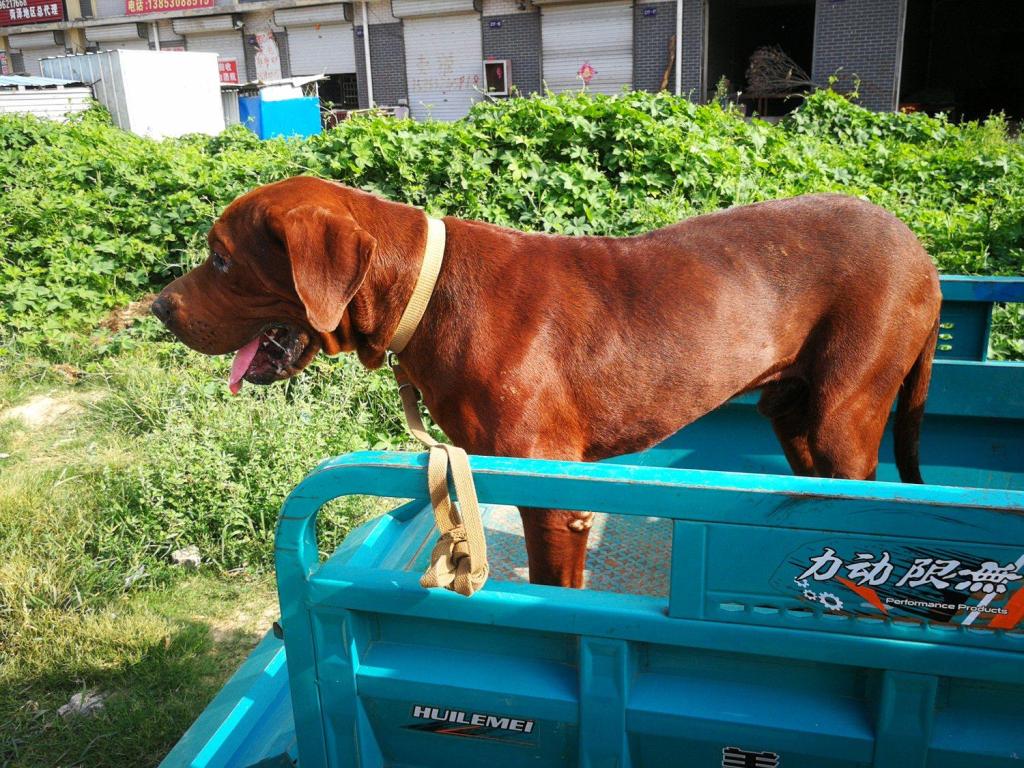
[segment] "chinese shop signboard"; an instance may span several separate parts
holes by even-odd
[[[126,11],[128,15],[183,11],[214,7],[215,0],[126,0]],[[0,0],[1,4],[5,0]]]
[[[221,84],[239,84],[238,63],[236,59],[218,59],[218,67]]]
[[[0,0],[0,26],[13,26],[44,22],[60,21],[64,19],[64,10],[62,0]]]

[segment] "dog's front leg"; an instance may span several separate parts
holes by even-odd
[[[589,512],[531,508],[520,508],[529,563],[530,583],[578,588],[582,588],[589,532],[593,521],[593,513]]]
[[[525,416],[519,400],[512,401],[511,394],[529,391],[527,383],[511,384],[516,380],[506,375],[504,382],[510,398],[500,398],[497,404],[488,401],[481,404],[460,402],[457,407],[444,403],[428,403],[430,413],[453,442],[473,454],[567,461],[582,461],[582,439],[574,440],[563,419],[566,409],[532,407]],[[588,536],[593,523],[593,512],[540,508],[520,507],[531,583],[576,588],[583,588]]]

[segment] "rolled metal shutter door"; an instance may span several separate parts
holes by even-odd
[[[145,25],[133,23],[122,24],[91,27],[85,29],[86,38],[90,43],[94,43],[102,50],[116,49],[149,50],[148,30]]]
[[[405,38],[407,77],[411,115],[417,119],[455,120],[465,116],[471,107],[480,97],[483,61],[480,15],[474,13],[431,17],[407,18],[403,20]]]
[[[344,20],[344,11],[341,4],[277,10],[274,16],[275,25],[287,28],[289,53],[292,75],[339,74],[356,72],[353,24]]]
[[[64,46],[62,33],[49,31],[45,32],[17,33],[8,36],[8,46],[12,49],[20,51],[25,72],[33,76],[42,76],[40,60],[46,57],[65,55],[66,51]]]
[[[544,84],[552,91],[579,90],[584,86],[579,73],[584,64],[589,64],[594,73],[588,89],[595,92],[613,94],[620,92],[623,87],[633,87],[633,8],[629,0],[611,0],[606,2],[597,2],[542,6],[542,67]]]

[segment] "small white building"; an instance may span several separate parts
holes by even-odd
[[[66,121],[68,116],[88,109],[92,96],[91,88],[78,81],[41,77],[0,75],[0,114],[19,113],[35,115],[39,117],[61,121]]]

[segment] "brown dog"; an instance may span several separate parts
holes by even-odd
[[[895,424],[896,461],[903,481],[921,482],[916,448],[935,346],[941,300],[937,272],[909,228],[877,206],[839,195],[813,195],[746,206],[691,219],[642,236],[617,239],[526,234],[484,223],[448,218],[444,262],[426,313],[401,359],[434,419],[453,442],[472,453],[590,461],[647,448],[740,393],[761,388],[760,410],[770,418],[794,473],[870,480],[876,472],[879,444],[893,402],[899,394]],[[262,187],[234,200],[209,232],[210,259],[165,288],[152,310],[185,344],[207,355],[254,349],[233,376],[264,385],[293,375],[306,366],[327,339],[336,339],[371,369],[380,366],[417,280],[426,242],[426,218],[420,210],[329,182],[302,176]],[[524,508],[522,512],[532,582],[581,587],[589,513]]]

